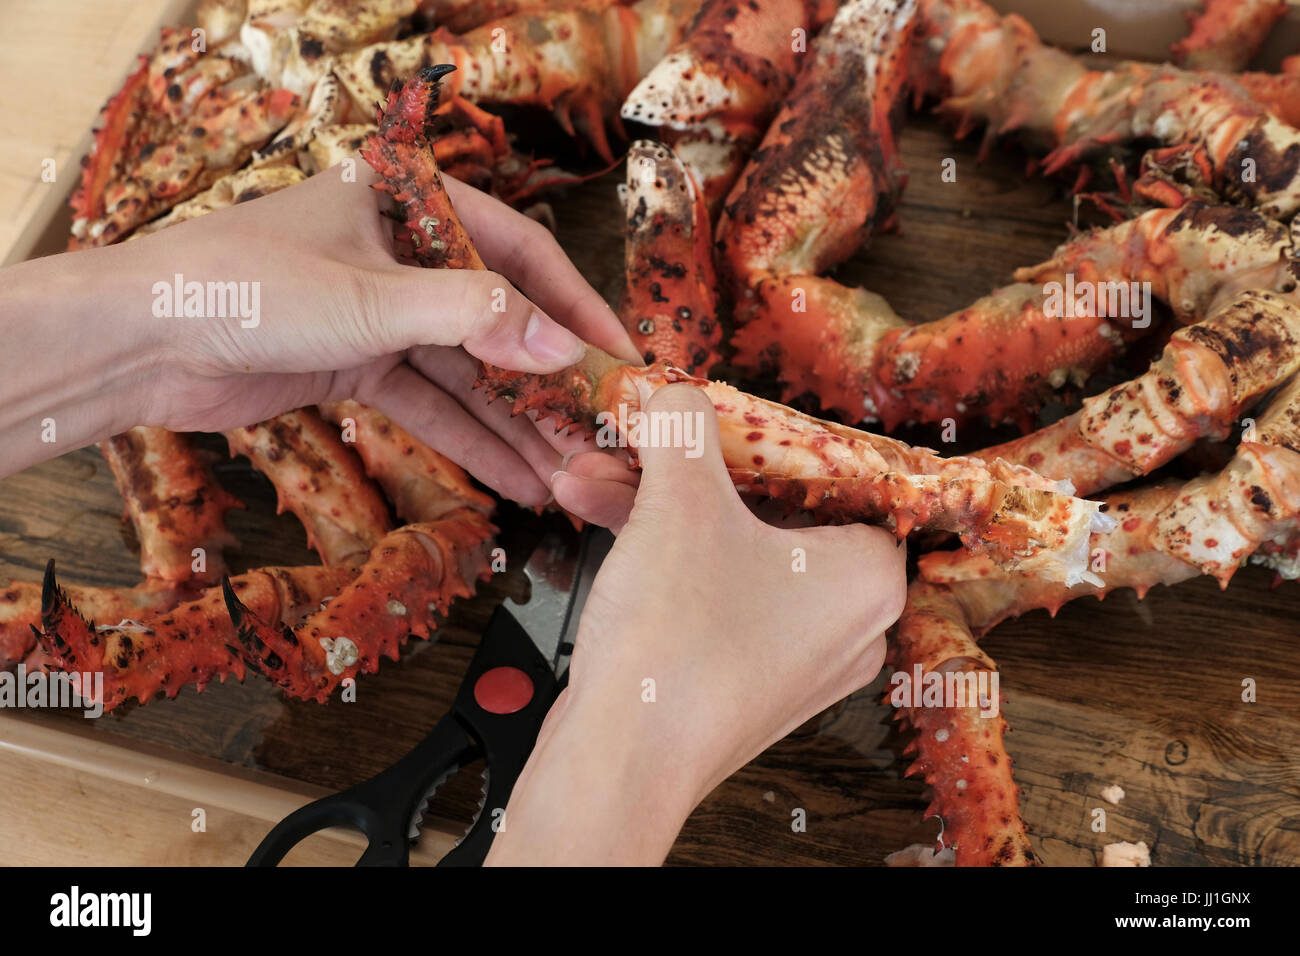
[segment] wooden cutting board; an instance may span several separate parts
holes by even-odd
[[[1207,579],[1156,591],[1141,603],[1129,592],[1065,606],[1054,622],[1040,611],[996,629],[983,643],[999,664],[1025,818],[1048,863],[1092,865],[1106,842],[1146,840],[1158,865],[1300,864],[1300,589],[1293,583],[1273,590],[1269,574],[1254,568],[1241,571],[1225,593]],[[401,662],[361,681],[356,705],[287,702],[256,677],[89,721],[70,714],[46,714],[32,731],[29,716],[0,715],[0,776],[7,785],[0,807],[0,862],[242,862],[270,821],[313,795],[347,786],[385,768],[419,740],[448,705],[493,605],[521,583],[508,574],[456,608],[438,643],[412,646]],[[669,860],[674,863],[879,864],[887,852],[935,837],[937,822],[921,823],[923,784],[902,777],[904,739],[891,725],[878,681],[779,743],[719,787],[689,819]],[[1042,260],[1067,234],[1073,207],[1058,184],[1023,177],[1025,156],[1008,146],[977,166],[974,143],[956,144],[933,118],[916,117],[906,126],[901,146],[911,177],[900,214],[903,233],[879,237],[838,274],[883,294],[906,317],[929,320],[968,303],[1026,264]],[[139,580],[136,549],[107,469],[94,451],[81,450],[0,481],[0,579],[36,580],[51,556],[68,582],[126,586]],[[615,301],[622,267],[622,220],[611,175],[553,198],[562,244],[599,292]],[[314,561],[295,518],[275,515],[273,490],[245,461],[219,459],[220,481],[249,505],[230,520],[243,547],[230,555],[234,568]],[[31,17],[25,41],[36,42],[43,12],[46,46],[67,21],[51,23],[46,2],[13,0],[0,11],[0,65],[10,70],[14,24]],[[467,821],[479,792],[471,772],[440,790],[434,813]],[[946,447],[937,432],[919,430],[903,437],[955,453],[989,438],[973,429]],[[84,101],[86,112],[56,125],[70,137],[87,126],[114,79]],[[125,9],[158,8],[141,0],[84,4],[121,29]],[[1100,801],[1098,790],[1115,782],[1129,793],[1118,809]],[[355,858],[356,844],[321,846],[319,859]],[[0,131],[13,137],[11,117],[26,114],[0,98]],[[506,511],[506,536],[522,533],[528,519]],[[208,807],[206,834],[190,831],[194,808]],[[940,162],[957,159],[958,182],[940,182]],[[1109,810],[1107,833],[1089,828],[1096,806]],[[1258,682],[1258,703],[1241,702],[1242,679]],[[82,74],[64,70],[50,80],[60,90]],[[13,182],[14,167],[0,165],[0,189]],[[805,833],[790,826],[800,809],[808,819]],[[133,45],[114,33],[118,53]],[[13,91],[0,74],[0,97]],[[166,771],[150,782],[148,766]]]

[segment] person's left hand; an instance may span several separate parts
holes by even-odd
[[[581,440],[556,438],[554,427],[511,416],[506,402],[491,406],[472,387],[480,360],[521,372],[555,372],[580,358],[584,340],[639,364],[640,359],[613,311],[585,281],[546,228],[473,188],[446,179],[452,201],[490,271],[432,270],[399,263],[395,255],[392,222],[379,212],[386,197],[372,188],[376,175],[358,158],[355,181],[347,182],[336,167],[288,189],[119,245],[18,266],[46,271],[44,303],[92,288],[100,333],[131,344],[131,363],[146,365],[147,378],[129,400],[135,418],[126,422],[184,431],[218,431],[257,422],[294,408],[350,397],[373,406],[508,498],[533,506],[549,498],[549,478]],[[256,324],[238,317],[158,317],[154,283],[172,284],[178,274],[187,282],[249,283],[258,293]],[[105,365],[113,361],[112,341],[95,346]],[[55,275],[63,281],[58,290],[48,288]],[[101,402],[128,400],[94,395]]]

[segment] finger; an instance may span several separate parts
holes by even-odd
[[[640,481],[640,473],[626,461],[606,452],[581,452],[566,459],[562,470],[577,477],[614,481],[636,488]]]
[[[644,405],[642,411],[645,416],[643,434],[650,439],[637,450],[643,472],[637,501],[671,502],[679,506],[704,507],[713,512],[725,507],[749,514],[742,506],[722,458],[717,415],[707,395],[697,387],[684,383],[669,385],[656,391]]]
[[[562,471],[552,477],[551,486],[557,504],[588,522],[612,530],[617,534],[626,524],[635,503],[637,489],[625,483],[613,480],[584,477]]]
[[[507,402],[490,402],[486,394],[473,388],[480,364],[461,349],[441,348],[419,348],[407,351],[409,363],[460,404],[463,409],[489,429],[526,461],[540,480],[549,485],[550,476],[561,466],[563,454],[553,447],[541,429],[548,428],[553,432],[554,424],[540,426],[527,417],[513,415]]]
[[[448,177],[444,177],[448,193],[485,263],[491,268],[509,277],[540,307],[584,340],[616,356],[642,365],[642,360],[615,313],[598,293],[590,286],[564,252],[548,229],[487,194]]]
[[[505,441],[477,420],[456,401],[407,364],[399,364],[376,382],[367,384],[355,397],[387,415],[413,435],[460,465],[481,481],[502,495],[526,506],[542,505],[550,496],[549,487],[536,473],[532,465]]]
[[[516,371],[542,373],[558,371],[578,361],[586,351],[583,341],[536,306],[499,274],[485,271],[425,269],[395,265],[383,271],[379,294],[384,307],[376,330],[390,352],[423,345],[460,346],[483,361]]]

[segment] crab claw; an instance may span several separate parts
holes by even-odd
[[[377,123],[379,135],[408,144],[414,142],[417,137],[430,137],[434,115],[441,102],[441,78],[454,71],[456,67],[450,64],[439,64],[424,68],[412,79],[404,83],[395,81],[386,105],[380,109]]]
[[[94,683],[81,680],[84,674],[102,669],[107,645],[96,632],[95,626],[78,612],[55,579],[55,560],[49,559],[42,583],[42,632],[32,627],[38,641],[60,670],[71,674],[76,694],[88,703],[98,703],[101,696],[105,711],[123,700],[127,691],[119,686],[110,690],[106,685],[98,696]],[[130,653],[129,644],[124,653]]]
[[[286,669],[285,660],[289,649],[298,644],[290,627],[282,626],[279,632],[242,603],[236,594],[229,577],[224,576],[221,583],[222,595],[246,663],[275,682],[280,684],[281,676]]]
[[[47,562],[42,584],[41,619],[43,631],[33,628],[40,642],[62,669],[69,670],[78,669],[89,656],[94,639],[93,625],[82,617],[72,605],[64,591],[57,584],[54,558]]]

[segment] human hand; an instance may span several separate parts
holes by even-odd
[[[905,597],[904,549],[884,530],[858,525],[784,530],[759,521],[739,499],[721,458],[716,414],[704,393],[689,385],[673,385],[655,392],[644,411],[700,414],[705,424],[702,456],[693,460],[674,448],[642,448],[640,485],[633,490],[615,464],[599,477],[594,455],[585,478],[563,473],[553,480],[557,503],[589,514],[598,506],[621,530],[592,587],[580,624],[567,690],[553,709],[507,809],[508,829],[497,836],[489,862],[649,863],[662,861],[690,810],[718,783],[803,722],[873,679],[884,660],[883,631],[899,617]]]
[[[581,445],[487,401],[471,389],[480,359],[510,370],[555,372],[579,358],[584,340],[634,361],[640,360],[615,315],[577,271],[546,228],[469,186],[447,179],[447,191],[491,272],[422,269],[396,261],[391,222],[379,213],[388,198],[371,188],[375,174],[358,159],[356,182],[344,182],[338,167],[286,190],[117,246],[24,264],[20,269],[44,271],[42,309],[63,295],[49,290],[57,267],[77,278],[74,286],[93,291],[97,315],[70,334],[93,336],[97,331],[131,347],[129,362],[147,375],[147,387],[133,391],[130,411],[115,407],[114,426],[155,425],[178,431],[217,431],[249,424],[301,406],[350,397],[373,406],[506,496],[531,506],[547,500],[549,479],[565,453]],[[157,317],[155,283],[171,284],[177,274],[188,281],[257,284],[257,320],[232,317]],[[94,348],[103,365],[113,361],[113,342]],[[121,405],[118,396],[98,394],[83,398]],[[45,399],[45,408],[58,407],[62,393]]]

